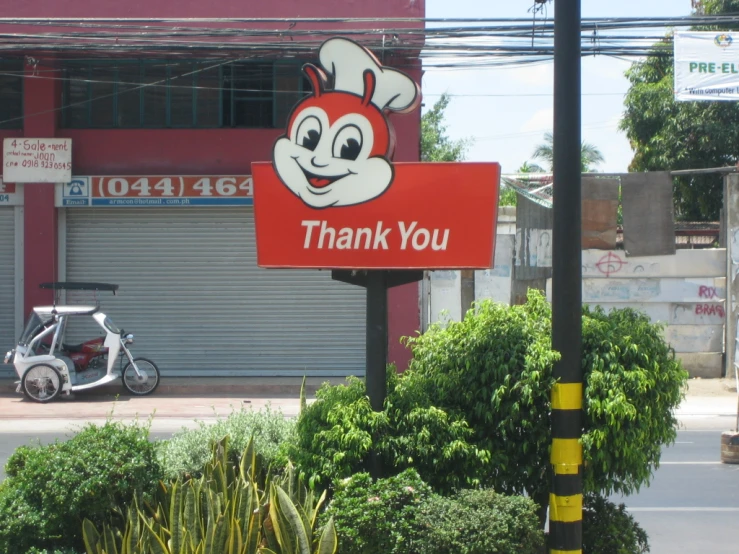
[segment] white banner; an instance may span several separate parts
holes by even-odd
[[[707,100],[730,101],[739,100],[739,32],[674,32],[674,49],[675,101],[703,101]]]

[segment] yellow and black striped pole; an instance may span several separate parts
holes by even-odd
[[[582,383],[564,383],[560,382],[554,385],[552,393],[552,444],[550,460],[552,467],[552,483],[549,502],[550,515],[549,520],[550,554],[582,553],[582,512],[583,508],[582,479],[582,447],[579,442],[582,417]]]
[[[582,448],[579,441],[582,433],[582,403],[583,399],[581,345],[582,340],[581,157],[581,0],[556,0],[554,23],[554,114],[553,143],[553,257],[552,284],[552,347],[562,355],[554,368],[555,385],[552,392],[552,438],[551,459],[552,473],[549,508],[549,546],[551,554],[573,554],[582,552],[582,517],[583,509]]]

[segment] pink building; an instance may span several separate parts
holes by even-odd
[[[423,29],[424,0],[361,2],[343,0],[246,2],[232,0],[192,1],[43,0],[0,6],[0,138],[71,138],[72,179],[65,183],[0,183],[0,338],[5,349],[12,347],[30,307],[51,301],[50,291],[38,289],[41,282],[58,280],[112,282],[120,285],[118,297],[100,295],[99,301],[123,327],[137,334],[136,354],[155,358],[164,376],[323,376],[364,375],[365,353],[365,290],[332,280],[330,271],[268,270],[256,267],[250,172],[251,161],[270,160],[272,144],[283,131],[288,111],[307,90],[299,66],[315,59],[316,45],[333,33],[368,45],[385,64],[402,68],[420,82],[421,71],[412,31]],[[410,355],[398,339],[419,330],[419,286],[415,284],[390,289],[389,355],[403,369]],[[419,160],[420,111],[392,118],[397,134],[396,162]],[[231,21],[144,21],[154,18],[227,18]],[[69,340],[89,338],[94,329],[70,328]],[[350,21],[355,18],[411,18],[402,22]],[[20,18],[68,18],[49,25]],[[401,36],[382,31],[382,27],[410,30]],[[296,22],[290,18],[332,18],[328,21]],[[267,23],[245,18],[275,18]],[[84,300],[69,293],[67,302]],[[307,30],[331,32],[305,36]],[[112,22],[111,18],[144,19]],[[181,29],[163,36],[168,27]]]

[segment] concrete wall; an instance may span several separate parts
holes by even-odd
[[[583,304],[601,305],[606,310],[629,307],[645,312],[652,321],[666,323],[664,335],[692,376],[709,377],[720,377],[723,371],[724,331],[726,307],[726,249],[689,250],[676,250],[675,255],[662,256],[626,257],[622,251],[606,250],[583,250]],[[551,278],[547,282],[547,298],[552,300]]]
[[[653,322],[665,322],[664,336],[693,377],[722,377],[724,365],[727,286],[726,281],[727,250],[721,249],[678,249],[674,255],[634,257],[617,250],[582,250],[583,303],[602,306],[606,310],[629,307],[645,312]],[[496,243],[495,264],[493,269],[475,272],[475,300],[487,298],[508,304],[513,304],[514,289],[513,272],[520,260],[516,255],[524,238],[516,235],[515,212],[514,208],[501,208]],[[462,318],[460,271],[428,271],[425,302],[428,313],[426,323],[458,321]],[[551,301],[551,278],[545,281],[547,298]]]
[[[516,207],[500,207],[498,213],[494,267],[488,270],[478,270],[474,272],[475,301],[490,298],[496,301],[511,304],[513,266],[516,226]],[[460,321],[463,314],[461,284],[461,271],[431,271],[427,272],[422,305],[427,312],[424,324],[424,330],[431,323],[443,323],[447,321]]]

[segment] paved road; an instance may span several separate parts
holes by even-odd
[[[720,441],[721,431],[713,430],[680,431],[676,444],[664,450],[661,464],[649,487],[630,497],[613,496],[612,501],[625,503],[628,510],[647,532],[650,540],[651,554],[695,553],[734,554],[739,551],[739,465],[724,464],[720,463]]]

